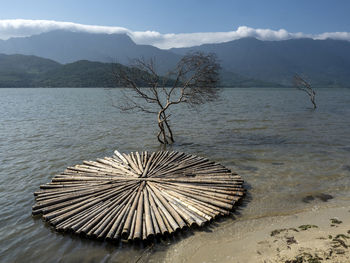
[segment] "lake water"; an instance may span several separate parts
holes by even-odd
[[[179,107],[172,114],[172,122],[176,143],[168,149],[193,153],[221,163],[241,175],[246,182],[248,193],[242,205],[232,216],[220,220],[209,229],[218,233],[215,238],[222,238],[235,231],[235,222],[270,216],[289,214],[324,206],[339,206],[350,201],[350,89],[318,89],[316,99],[319,107],[316,111],[312,110],[307,95],[295,89],[255,88],[251,89],[225,89],[218,101],[203,106],[194,111]],[[112,155],[115,149],[124,152],[148,150],[155,151],[161,148],[156,139],[157,128],[155,116],[140,113],[122,114],[112,104],[118,104],[121,90],[89,89],[0,89],[0,260],[5,262],[110,262],[161,261],[166,252],[188,235],[199,235],[201,230],[192,230],[161,241],[152,246],[132,245],[123,243],[115,244],[90,240],[67,234],[56,233],[40,219],[31,216],[31,208],[34,203],[33,192],[39,190],[39,185],[50,181],[52,176],[63,171],[65,167],[80,163],[84,160]],[[198,242],[206,241],[198,238]]]

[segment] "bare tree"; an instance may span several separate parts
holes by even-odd
[[[307,93],[310,98],[311,103],[313,104],[313,108],[316,109],[317,107],[315,100],[316,93],[315,92],[312,88],[310,84],[305,80],[302,78],[297,74],[295,74],[294,79],[294,83],[295,87]]]
[[[159,130],[157,137],[158,141],[163,144],[170,144],[174,142],[174,138],[170,123],[170,119],[169,108],[175,105],[182,104],[186,104],[190,107],[212,101],[218,97],[219,90],[217,87],[219,80],[219,71],[220,67],[214,54],[205,54],[200,52],[186,54],[178,63],[175,69],[167,74],[166,77],[162,77],[156,72],[154,60],[137,59],[130,70],[126,70],[122,68],[115,72],[116,78],[122,86],[129,88],[124,94],[123,103],[118,107],[124,111],[137,110],[152,114],[156,114]],[[142,88],[140,85],[148,86]]]

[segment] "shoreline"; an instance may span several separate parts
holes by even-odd
[[[283,216],[276,216],[232,222],[228,229],[219,229],[222,235],[219,240],[220,233],[215,235],[215,230],[211,233],[204,231],[180,241],[167,251],[165,257],[163,258],[164,262],[281,262],[292,263],[311,262],[315,263],[320,262],[350,262],[350,206],[345,206],[341,207],[336,207],[324,208],[314,207],[312,210],[291,215]]]

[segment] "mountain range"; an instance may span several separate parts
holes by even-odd
[[[144,57],[145,59],[155,58],[158,65],[161,65],[158,70],[165,74],[164,68],[168,69],[172,67],[177,63],[181,56],[169,51],[159,49],[150,45],[138,45],[133,42],[130,37],[125,34],[96,34],[81,32],[73,32],[61,30],[57,30],[28,37],[11,38],[7,40],[0,40],[0,53],[7,54],[14,54],[33,55],[53,60],[63,64],[75,62],[79,60],[85,60],[109,63],[120,63],[126,65],[131,64],[133,59]]]
[[[217,44],[208,44],[190,48],[172,49],[173,52],[182,55],[190,51],[199,51],[216,53],[221,62],[223,68],[228,71],[237,73],[241,75],[266,81],[275,82],[284,85],[289,85],[294,74],[299,74],[304,75],[314,83],[321,86],[328,86],[349,85],[350,79],[350,42],[330,39],[323,40],[301,39],[296,39],[277,41],[261,41],[254,38],[244,38],[233,41]]]
[[[4,72],[7,72],[7,80],[11,83],[9,72],[17,64],[16,59],[23,59],[28,62],[22,62],[14,72],[28,76],[36,76],[32,83],[37,85],[38,77],[43,85],[56,74],[56,81],[49,82],[54,86],[63,75],[84,75],[83,71],[90,70],[88,76],[104,76],[103,70],[111,67],[112,63],[117,62],[128,66],[133,59],[142,57],[146,59],[153,58],[156,62],[156,68],[161,75],[174,67],[184,54],[197,51],[212,52],[216,54],[222,66],[221,78],[224,86],[270,86],[281,85],[288,86],[292,85],[292,79],[295,72],[304,76],[315,86],[339,87],[350,87],[350,42],[339,40],[325,40],[297,39],[278,41],[263,41],[252,38],[245,38],[218,44],[208,44],[187,48],[175,48],[168,50],[164,50],[148,45],[136,45],[130,37],[124,34],[96,34],[81,32],[72,32],[59,30],[23,38],[13,38],[6,40],[0,40],[0,54],[20,54],[29,56],[28,58],[20,57],[13,57],[5,59],[4,55],[0,56],[0,82],[4,77]],[[81,84],[94,84],[90,77],[90,82]],[[81,81],[76,77],[77,85]],[[104,83],[101,77],[98,83]],[[20,83],[17,78],[16,86]],[[27,66],[25,70],[20,69]]]

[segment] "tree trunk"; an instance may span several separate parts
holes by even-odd
[[[157,136],[159,142],[163,144],[168,144],[166,137],[166,135],[163,122],[164,122],[163,115],[162,117],[163,108],[160,112],[159,110],[158,117],[158,126],[160,130]]]
[[[168,131],[169,136],[168,134],[168,136],[171,142],[169,143],[173,143],[174,141],[172,130],[171,131],[170,125],[167,118],[166,117],[165,112],[163,112],[164,116],[163,116],[164,118],[164,122]]]
[[[310,97],[310,99],[313,105],[314,109],[316,109],[317,108],[315,100],[315,93],[313,92]]]
[[[174,142],[173,134],[169,123],[165,113],[165,109],[163,107],[158,113],[158,123],[159,131],[157,136],[158,140],[161,144],[170,144]]]

